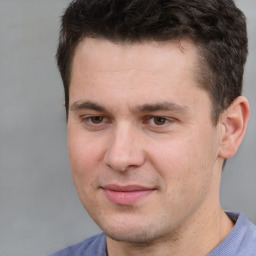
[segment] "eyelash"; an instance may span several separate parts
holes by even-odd
[[[151,116],[146,119],[150,124],[151,119],[154,123],[151,125],[159,126],[163,126],[172,120],[169,119],[161,116]],[[164,122],[162,124],[158,124],[157,125],[156,120],[162,122],[160,121]]]
[[[103,125],[107,123],[111,123],[108,119],[108,118],[103,116],[97,115],[93,116],[86,116],[81,118],[81,122],[89,126],[90,127],[97,128],[101,128]],[[160,127],[158,128],[164,127],[170,123],[171,123],[175,120],[174,119],[161,116],[147,116],[143,121],[144,124],[148,124],[152,126],[153,127]],[[158,121],[162,122],[161,124],[157,124],[156,121]],[[98,121],[97,119],[100,119],[98,123],[97,121]],[[94,118],[94,122],[93,120]],[[96,118],[96,122],[95,121]]]
[[[90,116],[82,117],[81,120],[82,122],[87,124],[91,126],[98,126],[102,124],[103,122],[104,124],[104,120],[107,119],[107,118],[103,116],[99,116],[95,115],[96,116]],[[101,119],[100,122],[96,122],[92,121],[94,119]]]

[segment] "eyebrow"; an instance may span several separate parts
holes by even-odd
[[[177,113],[184,113],[187,111],[187,107],[185,106],[180,105],[175,103],[169,102],[160,102],[162,103],[144,104],[142,105],[137,107],[136,110],[138,112],[147,112],[164,111],[169,111]]]
[[[89,101],[85,101],[81,102],[82,101],[77,101],[75,102],[71,105],[69,109],[72,111],[76,111],[85,109],[89,109],[101,112],[106,112],[106,109],[102,106],[94,102]]]
[[[131,111],[137,113],[143,112],[147,112],[166,111],[170,111],[179,114],[184,114],[187,110],[187,106],[183,106],[175,103],[169,102],[162,102],[160,103],[144,104],[136,107]],[[108,112],[105,107],[97,103],[90,101],[76,101],[69,107],[70,111],[76,111],[89,109],[101,112]]]

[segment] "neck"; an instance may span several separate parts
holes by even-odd
[[[150,241],[147,243],[131,243],[115,241],[107,237],[108,256],[141,256],[145,255],[150,256],[167,256],[171,255],[182,256],[206,255],[212,251],[228,234],[231,230],[233,226],[232,222],[221,208],[219,207],[215,211],[211,211],[207,216],[205,213],[202,215],[207,217],[203,218],[199,211],[192,219],[186,221],[186,225],[182,225],[182,230],[178,229],[164,237],[162,237],[154,241]]]

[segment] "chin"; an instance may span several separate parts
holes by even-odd
[[[125,242],[132,243],[136,243],[141,244],[150,243],[166,235],[168,229],[164,223],[162,223],[162,226],[159,222],[157,225],[152,223],[145,220],[141,220],[140,222],[132,222],[127,220],[127,219],[122,222],[108,223],[105,222],[101,227],[101,228],[106,235],[108,237],[112,239],[112,240]]]
[[[114,231],[104,231],[107,237],[111,238],[113,240],[121,242],[134,243],[142,244],[151,242],[152,241],[156,239],[152,236],[152,235],[145,231],[133,229],[129,229],[129,230],[118,231],[112,230]]]

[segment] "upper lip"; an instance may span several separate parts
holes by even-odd
[[[128,192],[139,191],[154,190],[154,188],[142,186],[140,185],[128,185],[122,186],[124,185],[111,184],[107,184],[109,185],[106,185],[102,187],[103,189],[115,191],[120,192]]]

